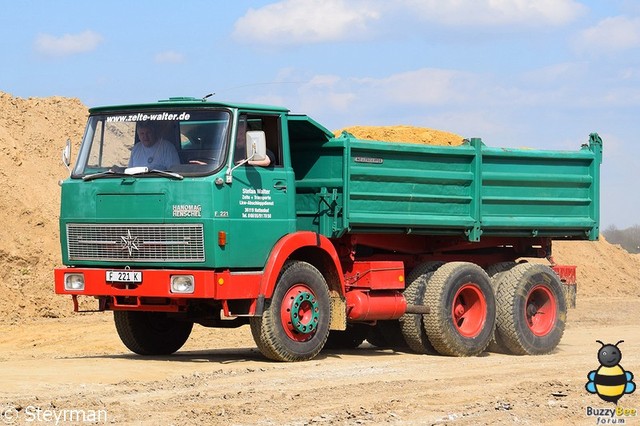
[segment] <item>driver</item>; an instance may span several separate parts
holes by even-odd
[[[159,138],[156,134],[156,130],[152,124],[148,122],[140,122],[137,126],[137,132],[139,143],[135,144],[132,150],[128,165],[130,167],[147,167],[151,170],[164,170],[168,169],[173,165],[181,162],[175,147],[167,139]]]

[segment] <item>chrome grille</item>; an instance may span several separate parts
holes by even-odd
[[[203,228],[202,224],[112,224],[99,225],[91,224],[67,224],[67,232],[68,254],[70,260],[126,261],[131,262],[201,262],[205,261]]]

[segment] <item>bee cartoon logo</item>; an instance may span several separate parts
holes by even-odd
[[[589,393],[597,394],[604,401],[615,403],[625,394],[630,394],[635,391],[636,385],[632,380],[634,376],[630,371],[625,371],[619,363],[622,358],[622,354],[618,346],[624,340],[618,341],[615,345],[609,344],[605,344],[599,340],[595,340],[602,345],[598,352],[598,360],[601,366],[596,370],[590,371],[587,376],[588,380],[585,386]]]

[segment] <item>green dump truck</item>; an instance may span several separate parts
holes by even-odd
[[[112,310],[118,335],[129,350],[142,355],[171,354],[186,342],[195,323],[208,327],[236,327],[248,324],[258,348],[267,358],[283,361],[311,360],[324,348],[355,348],[365,340],[376,346],[404,346],[418,352],[456,356],[474,356],[488,349],[517,354],[541,354],[553,351],[563,336],[567,307],[575,302],[575,267],[553,263],[552,240],[597,240],[599,233],[599,172],[603,143],[596,133],[577,151],[492,148],[475,138],[454,147],[359,140],[345,132],[337,136],[310,118],[279,107],[219,102],[190,98],[173,98],[153,103],[92,108],[78,156],[72,169],[68,145],[63,154],[71,175],[61,183],[60,233],[63,265],[55,270],[55,292],[71,296],[78,311],[78,296],[93,296],[100,311]]]

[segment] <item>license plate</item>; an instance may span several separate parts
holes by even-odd
[[[110,270],[106,272],[106,281],[109,282],[141,283],[142,281],[142,271],[122,270]]]

